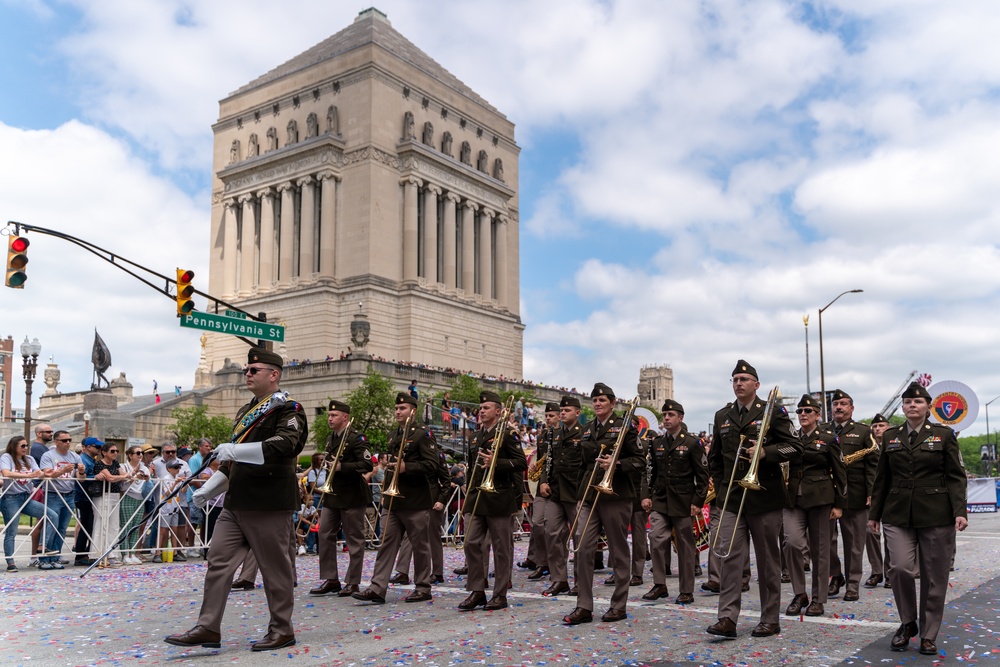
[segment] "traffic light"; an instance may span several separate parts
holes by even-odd
[[[28,262],[27,252],[30,242],[25,238],[12,233],[8,240],[8,251],[7,256],[5,285],[12,288],[22,289],[27,278],[24,268]]]
[[[190,270],[184,270],[178,268],[176,284],[177,290],[176,296],[178,317],[186,315],[190,313],[194,310],[194,303],[193,301],[194,287],[190,284],[194,277],[194,272]]]

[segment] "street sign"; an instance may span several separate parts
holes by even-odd
[[[181,327],[190,328],[256,339],[260,339],[283,343],[285,330],[284,326],[251,320],[195,311],[180,318]]]
[[[240,319],[247,319],[247,314],[239,311],[228,310],[228,309],[224,311],[225,316]]]

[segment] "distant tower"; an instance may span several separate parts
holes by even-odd
[[[659,411],[664,401],[674,397],[674,386],[673,369],[668,365],[645,365],[640,370],[640,376],[637,391],[642,405]]]

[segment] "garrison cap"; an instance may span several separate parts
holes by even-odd
[[[570,407],[581,408],[581,404],[579,399],[576,396],[565,395],[561,398],[559,406],[562,407]]]
[[[417,406],[417,399],[411,396],[407,393],[402,392],[398,392],[395,401],[395,405],[405,404],[409,404],[415,407]]]
[[[247,364],[256,363],[260,363],[274,366],[279,369],[282,369],[284,364],[282,357],[276,353],[257,347],[253,347],[248,352]]]
[[[545,413],[555,412],[559,412],[560,408],[560,404],[553,402],[547,402],[545,408]]]
[[[797,405],[798,408],[811,408],[820,411],[821,407],[819,402],[816,398],[809,394],[803,394]]]
[[[662,407],[662,412],[673,411],[684,415],[684,409],[682,405],[675,401],[671,399],[667,399],[664,403]]]
[[[872,420],[871,424],[873,425],[879,423],[884,423],[888,424],[889,422],[881,413],[877,413]]]
[[[491,402],[503,405],[503,401],[501,397],[496,392],[485,390],[480,392],[479,399],[479,403]]]
[[[759,381],[759,377],[756,369],[743,359],[739,359],[731,375],[734,376],[740,373],[742,373],[750,375]]]
[[[613,402],[616,398],[613,390],[606,384],[599,382],[595,384],[591,394],[591,399],[600,396],[605,396]]]
[[[328,406],[328,411],[337,411],[342,412],[346,414],[350,414],[350,405],[345,402],[335,399],[330,399]]]
[[[833,401],[847,399],[853,403],[852,397],[841,389],[837,389],[833,392],[831,400]]]
[[[923,398],[930,402],[931,400],[931,396],[925,387],[914,381],[910,383],[906,390],[902,393],[901,398],[905,399],[908,398]]]

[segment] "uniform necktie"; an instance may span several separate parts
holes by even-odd
[[[835,426],[834,429],[837,436],[841,435],[843,429],[843,425],[839,423],[835,422]]]
[[[740,406],[739,414],[741,422],[744,420],[748,412],[748,408],[744,406]]]
[[[912,446],[916,444],[917,437],[918,433],[914,430],[909,433],[909,444]]]

